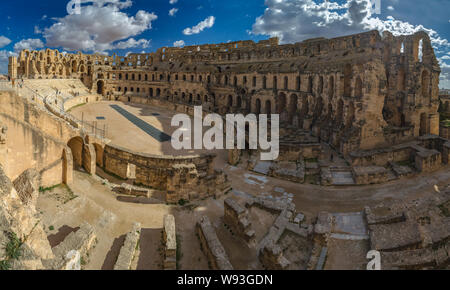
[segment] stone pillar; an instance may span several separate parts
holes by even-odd
[[[232,149],[228,151],[228,161],[230,165],[234,166],[238,165],[238,164],[240,160],[241,151],[237,149]]]
[[[94,145],[90,144],[85,144],[83,149],[83,153],[82,164],[84,168],[89,174],[94,175],[96,174],[96,154]]]
[[[439,114],[430,114],[429,117],[429,133],[433,135],[439,135]]]

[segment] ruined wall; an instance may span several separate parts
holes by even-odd
[[[134,178],[132,178],[135,184],[142,185],[161,190],[167,191],[166,201],[170,203],[178,203],[181,199],[188,200],[197,199],[214,196],[223,190],[223,185],[226,184],[226,178],[223,173],[214,170],[212,163],[216,155],[208,154],[187,157],[159,156],[141,153],[132,152],[126,149],[113,145],[106,145],[103,153],[104,159],[104,169],[108,172],[116,175],[123,179],[129,179],[129,175],[130,168],[134,169]]]
[[[64,122],[51,115],[11,92],[2,92],[0,95],[0,125],[7,127],[6,136],[3,146],[5,147],[4,155],[2,158],[4,169],[8,177],[15,179],[27,169],[34,168],[39,172],[41,178],[40,185],[44,187],[62,183],[64,174],[70,178],[70,168],[66,165],[71,163],[71,156],[68,152],[66,142],[77,133],[74,129]]]
[[[196,228],[197,234],[200,241],[201,246],[202,250],[208,258],[209,265],[212,270],[233,270],[233,267],[230,262],[226,252],[218,238],[214,229],[208,217],[204,215],[198,222]]]
[[[185,105],[202,105],[207,110],[222,114],[231,113],[279,113],[282,127],[310,130],[323,141],[328,142],[345,155],[354,151],[381,148],[410,141],[419,136],[439,133],[438,100],[438,85],[440,70],[428,35],[422,31],[412,35],[395,37],[386,31],[382,36],[377,30],[364,33],[331,39],[319,38],[293,44],[279,45],[276,38],[256,43],[252,41],[241,41],[228,44],[204,45],[179,48],[160,48],[157,52],[148,54],[131,54],[126,57],[104,57],[79,54],[63,56],[56,51],[35,52],[23,51],[17,59],[10,59],[11,66],[17,66],[11,73],[28,78],[37,78],[41,75],[59,77],[80,77],[89,88],[111,99],[141,103],[148,99],[159,99]]]

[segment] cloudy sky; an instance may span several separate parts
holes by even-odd
[[[2,0],[0,4],[0,73],[7,72],[7,58],[23,49],[57,48],[69,52],[76,51],[126,54],[130,52],[151,52],[163,46],[179,46],[251,39],[256,41],[277,35],[284,43],[292,43],[315,37],[335,37],[374,29],[390,31],[395,34],[409,34],[422,30],[429,33],[442,68],[441,87],[450,88],[450,0],[371,0],[380,3],[379,10],[367,0],[212,0],[78,0],[82,4],[80,10],[74,4],[77,0],[43,0],[38,1],[20,0]]]

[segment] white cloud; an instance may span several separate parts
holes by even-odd
[[[172,5],[177,3],[179,1],[177,0],[170,0],[169,3],[172,4]]]
[[[204,29],[213,27],[213,26],[215,22],[215,18],[214,16],[210,16],[195,26],[191,28],[187,28],[183,30],[183,34],[188,35],[198,34],[199,33],[203,31]]]
[[[19,42],[15,43],[14,47],[14,51],[19,52],[26,49],[31,51],[39,48],[43,48],[44,47],[44,43],[39,39],[24,39]]]
[[[115,42],[128,39],[140,34],[145,31],[152,28],[152,21],[157,20],[157,15],[141,10],[138,11],[135,16],[130,16],[121,10],[132,6],[132,1],[128,0],[123,1],[119,0],[97,0],[84,2],[93,2],[92,5],[82,5],[80,14],[71,14],[64,17],[55,19],[56,23],[49,27],[44,29],[43,34],[49,47],[63,47],[65,50],[72,51],[76,50],[101,52],[115,48]]]
[[[396,9],[392,6],[388,6],[387,8],[389,11],[393,11]]]
[[[171,16],[175,16],[175,15],[178,11],[180,9],[176,8],[173,8],[169,10],[169,15]]]
[[[133,39],[135,38],[131,38],[126,41],[119,42],[112,47],[115,49],[125,49],[138,47],[147,48],[150,46],[150,40],[143,39],[137,40]]]
[[[185,46],[185,44],[184,40],[177,40],[179,41],[175,41],[173,44],[174,47],[181,47]]]
[[[8,71],[8,58],[11,56],[16,56],[18,55],[14,53],[9,51],[4,50],[0,50],[0,73],[6,74]]]
[[[4,47],[10,44],[11,42],[12,41],[8,38],[3,36],[0,36],[0,48]]]

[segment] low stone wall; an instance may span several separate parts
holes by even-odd
[[[280,246],[272,242],[270,242],[263,247],[260,252],[259,257],[261,264],[268,270],[285,270],[290,266],[290,261],[285,258],[282,250]]]
[[[349,155],[351,162],[351,166],[384,166],[392,162],[400,162],[409,160],[411,156],[414,152],[414,149],[410,146],[413,144],[417,144],[420,142],[414,142],[416,143],[411,143],[399,145],[387,148],[376,150],[365,151],[351,152]]]
[[[165,246],[164,251],[164,270],[176,270],[177,259],[176,255],[177,247],[176,232],[175,221],[175,217],[172,215],[167,215],[164,217],[163,240]]]
[[[247,243],[251,244],[255,243],[255,231],[251,229],[251,222],[250,222],[248,210],[238,204],[235,200],[231,198],[227,198],[224,202],[224,220],[225,224],[229,226],[237,235],[244,239]]]
[[[233,270],[233,266],[232,266],[226,253],[223,247],[216,234],[215,230],[212,225],[208,217],[204,215],[197,224],[197,232],[201,245],[203,251],[207,257],[211,268],[214,270]]]
[[[353,176],[356,184],[361,185],[377,184],[384,183],[388,181],[388,177],[386,168],[378,166],[369,166],[365,167],[361,166],[356,166],[352,168]]]
[[[129,179],[130,175],[130,168],[135,169],[135,184],[142,185],[167,192],[166,201],[170,203],[176,203],[182,199],[187,200],[194,200],[214,196],[219,197],[223,192],[224,188],[227,183],[226,177],[223,172],[214,170],[213,166],[214,154],[208,154],[193,156],[182,156],[178,157],[170,156],[160,156],[133,152],[124,148],[112,145],[106,145],[104,151],[104,168],[107,172],[112,173],[124,179]]]
[[[79,105],[93,102],[97,102],[100,101],[100,96],[96,95],[87,95],[85,96],[80,96],[71,98],[64,102],[63,107],[64,107],[64,111],[67,112],[74,107]]]
[[[96,242],[96,235],[92,226],[86,223],[85,223],[75,232],[70,233],[64,240],[64,241],[53,249],[56,259],[45,261],[43,262],[47,269],[60,270],[80,270],[81,259],[88,261],[88,253],[95,244]]]
[[[132,196],[149,198],[151,197],[151,193],[149,189],[141,188],[142,187],[133,186],[129,184],[123,183],[122,185],[118,186],[114,186],[112,190],[117,193],[123,195],[127,195]]]
[[[126,236],[124,244],[121,249],[115,265],[113,270],[130,270],[131,264],[135,255],[139,241],[141,232],[141,226],[139,223],[135,223],[131,232],[129,232]]]
[[[432,172],[437,170],[441,168],[442,160],[442,158],[441,153],[435,150],[427,150],[429,151],[418,152],[415,157],[415,165],[416,169],[420,172]]]
[[[450,127],[448,126],[444,126],[443,122],[440,126],[440,137],[447,139],[449,139],[450,141]]]

